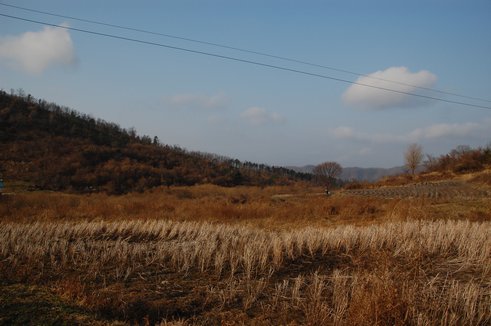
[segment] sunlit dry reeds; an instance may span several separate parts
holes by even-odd
[[[412,221],[360,227],[344,226],[333,228],[303,228],[290,231],[272,231],[246,226],[199,222],[148,219],[116,221],[54,221],[25,223],[3,222],[0,226],[0,261],[2,279],[12,282],[54,284],[87,306],[102,311],[111,307],[125,316],[130,314],[131,307],[126,291],[134,291],[136,285],[153,303],[138,309],[155,310],[158,295],[167,297],[172,290],[202,307],[193,313],[169,310],[162,301],[154,318],[172,317],[177,318],[202,314],[196,320],[211,318],[226,318],[227,310],[240,308],[244,313],[240,318],[257,318],[260,323],[288,323],[293,321],[309,324],[411,324],[418,325],[441,324],[485,324],[491,320],[491,223],[459,221]],[[67,279],[76,280],[77,286],[66,284]],[[212,311],[212,316],[202,311]]]

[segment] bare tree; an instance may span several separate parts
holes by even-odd
[[[423,159],[423,153],[422,146],[418,144],[414,143],[410,145],[409,145],[404,155],[406,167],[410,170],[412,175],[416,174],[415,173],[416,168],[420,165]]]
[[[313,169],[313,173],[316,177],[318,181],[326,184],[326,186],[333,181],[341,174],[342,170],[342,168],[340,164],[336,162],[325,162],[318,165]]]

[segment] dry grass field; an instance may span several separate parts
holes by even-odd
[[[77,195],[48,192],[20,192],[0,198],[0,324],[120,325],[127,324],[154,325],[487,325],[491,323],[491,209],[488,178],[485,174],[461,180],[473,195],[463,196],[460,190],[444,196],[376,196],[339,191],[329,197],[321,195],[322,189],[300,185],[289,187],[249,188],[245,187],[227,188],[208,186],[159,188],[147,193],[109,196],[103,194]]]

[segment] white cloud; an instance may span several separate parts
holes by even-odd
[[[378,133],[367,133],[356,131],[352,128],[343,126],[335,128],[330,131],[331,135],[338,139],[353,140],[364,142],[381,143],[400,143],[415,142],[442,138],[459,137],[482,137],[486,138],[488,132],[491,128],[491,118],[478,123],[470,122],[449,124],[443,123],[435,124],[422,128],[418,128],[404,134]]]
[[[375,110],[391,108],[410,107],[416,107],[430,103],[431,100],[369,87],[353,84],[344,93],[342,97],[344,102],[348,105],[364,109]],[[407,93],[418,93],[418,87],[431,88],[436,83],[437,77],[429,71],[423,70],[416,73],[412,73],[405,67],[391,67],[385,70],[372,73],[366,76],[359,77],[356,82],[361,84],[391,89]],[[388,82],[388,80],[399,82],[395,83]]]
[[[398,136],[389,134],[378,133],[376,134],[372,134],[356,131],[352,128],[344,126],[341,126],[330,130],[331,135],[338,139],[350,140],[363,141],[375,142],[379,143],[395,141]]]
[[[0,38],[0,60],[4,61],[13,66],[32,74],[39,74],[49,67],[55,65],[71,65],[76,62],[76,58],[73,43],[70,34],[66,29],[54,27],[44,27],[41,31],[35,32],[27,32],[17,36],[11,36]],[[64,24],[61,26],[68,26]]]
[[[167,96],[163,98],[164,103],[169,106],[173,108],[180,108],[203,109],[217,109],[225,107],[228,101],[227,97],[223,93],[219,93],[214,95],[207,95],[191,93],[184,93],[182,94],[178,94],[171,96]]]
[[[446,124],[445,123],[435,124],[422,129],[415,129],[409,134],[409,138],[417,140],[420,139],[428,139],[445,137],[462,136],[468,136],[481,131],[485,123],[483,124],[467,122],[468,123],[464,123]]]
[[[240,114],[241,118],[245,119],[250,123],[254,125],[261,125],[267,123],[274,123],[276,124],[283,123],[287,120],[279,114],[275,112],[271,113],[260,107],[250,107],[244,111]]]

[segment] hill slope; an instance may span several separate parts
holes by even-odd
[[[199,183],[210,183],[227,186],[283,184],[302,179],[308,179],[309,175],[296,172],[289,169],[239,161],[213,154],[190,152],[178,147],[161,144],[157,137],[140,136],[132,129],[126,130],[114,123],[107,122],[43,100],[37,100],[29,95],[13,95],[0,91],[0,171],[7,180],[25,181],[40,189],[67,190],[79,192],[100,191],[116,194],[131,191],[140,191],[160,185],[191,185]]]

